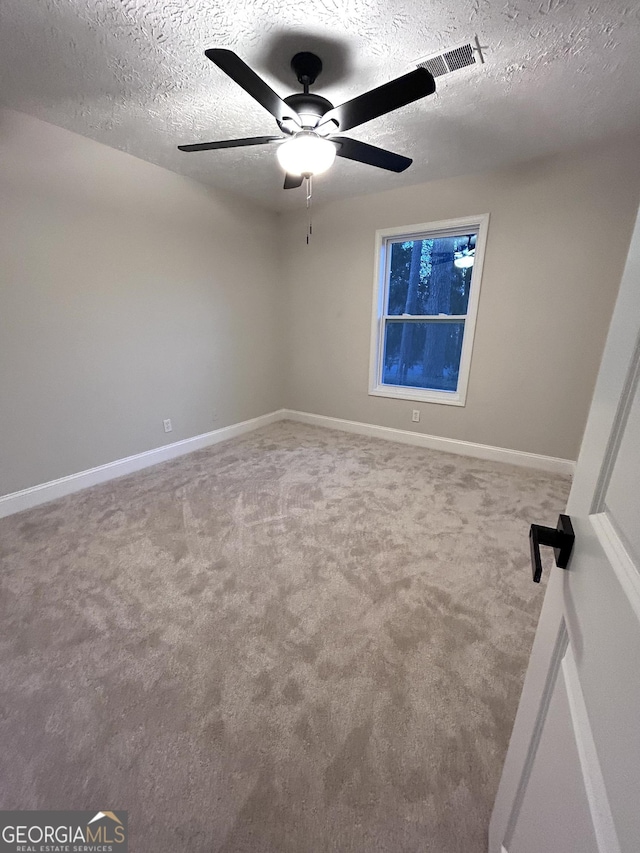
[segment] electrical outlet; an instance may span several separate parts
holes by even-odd
[[[165,433],[168,433],[172,431],[172,426],[171,419],[165,419],[164,421],[163,419],[163,424]]]
[[[418,410],[413,410],[412,413],[412,422],[417,423],[420,421],[420,411]]]

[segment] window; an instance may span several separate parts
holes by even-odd
[[[417,226],[378,231],[376,237],[377,264],[375,282],[371,359],[370,394],[417,401],[464,405],[471,362],[472,346],[480,287],[483,257],[489,216],[485,215]]]

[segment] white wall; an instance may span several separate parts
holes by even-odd
[[[278,323],[277,222],[273,214],[95,142],[15,112],[0,111],[0,495],[272,411],[282,405],[281,340]],[[169,416],[174,432],[165,436],[162,421]]]
[[[637,138],[596,150],[575,152],[490,174],[441,181],[322,205],[321,180],[316,185],[312,243],[305,245],[305,219],[296,212],[284,217],[281,235],[286,252],[288,355],[287,405],[293,409],[569,459],[576,459],[608,326],[629,243],[640,190],[640,165]],[[376,229],[443,220],[489,212],[491,216],[468,397],[466,407],[399,401],[367,395],[374,266],[374,236]],[[411,424],[411,409],[421,409],[421,424]]]

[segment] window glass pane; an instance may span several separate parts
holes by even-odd
[[[436,315],[441,314],[452,315],[467,314],[467,309],[477,234],[472,233],[453,237],[440,237],[422,240],[393,242],[388,245],[391,253],[390,260],[387,314],[392,315]]]
[[[385,342],[382,380],[383,384],[444,391],[457,391],[457,386],[465,322],[402,322],[392,321],[385,324]]]

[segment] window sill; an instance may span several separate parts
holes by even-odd
[[[424,390],[407,387],[379,385],[369,390],[369,395],[424,403],[433,403],[458,406],[462,407],[465,406],[466,401],[460,392],[451,392],[428,390]]]

